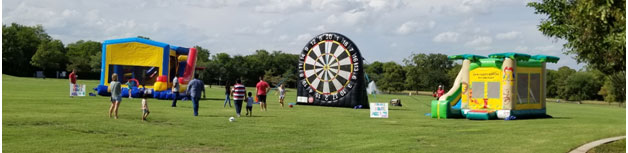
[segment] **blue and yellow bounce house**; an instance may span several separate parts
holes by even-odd
[[[537,55],[533,56],[519,53],[500,53],[498,54],[492,54],[487,57],[468,54],[448,56],[449,60],[463,60],[461,69],[457,76],[452,88],[445,94],[438,99],[431,102],[431,118],[464,118],[476,120],[500,119],[523,118],[532,118],[549,117],[546,113],[546,62],[555,63],[559,61],[558,57],[543,55]]]
[[[96,89],[98,94],[104,96],[108,96],[111,94],[107,90],[112,73],[118,74],[118,80],[123,84],[122,97],[128,97],[128,90],[131,90],[131,97],[139,97],[141,88],[153,91],[151,96],[155,98],[164,99],[172,99],[171,89],[172,85],[172,81],[176,75],[181,85],[179,92],[185,92],[188,82],[193,78],[196,60],[196,49],[175,46],[160,42],[139,38],[126,38],[122,39],[107,40],[103,42],[102,51],[101,77],[100,84]],[[130,79],[136,82],[140,86],[129,89],[125,84]]]

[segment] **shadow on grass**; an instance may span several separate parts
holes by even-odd
[[[400,111],[409,111],[411,110],[399,107],[389,107],[389,110]]]

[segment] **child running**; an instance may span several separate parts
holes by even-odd
[[[249,113],[251,117],[252,115],[252,109],[254,101],[254,99],[252,97],[252,93],[250,92],[248,92],[248,96],[247,101],[246,112],[247,110],[246,116],[249,116]]]
[[[280,103],[282,108],[284,108],[284,103],[285,95],[286,91],[283,84],[282,83],[278,89],[279,97],[279,103]]]
[[[142,121],[146,121],[147,116],[150,114],[149,107],[148,109],[147,99],[149,95],[150,94],[151,94],[150,90],[146,90],[143,95],[142,97],[143,97],[141,105],[142,105],[142,109],[143,113],[142,117]]]

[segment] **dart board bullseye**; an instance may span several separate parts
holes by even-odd
[[[358,49],[353,42],[343,35],[336,33],[324,33],[315,37],[308,42],[303,49],[300,57],[300,61],[298,66],[299,74],[298,93],[297,102],[303,104],[315,104],[322,105],[352,107],[358,105],[368,106],[368,101],[364,84],[362,67],[362,58]]]

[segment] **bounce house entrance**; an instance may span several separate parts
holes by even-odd
[[[472,82],[471,84],[472,88],[471,100],[470,107],[476,109],[493,109],[491,110],[501,109],[500,92],[500,86],[499,82],[487,82],[480,81],[476,82]]]

